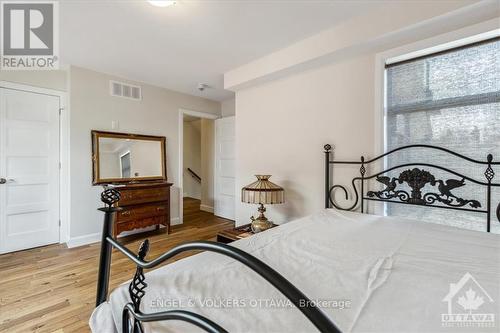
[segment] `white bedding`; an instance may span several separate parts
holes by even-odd
[[[500,236],[405,219],[337,211],[329,209],[230,244],[248,252],[267,263],[289,280],[311,299],[323,301],[321,307],[343,332],[452,332],[459,331],[482,332],[498,332],[500,325]],[[317,331],[298,309],[282,303],[285,298],[267,282],[238,262],[214,253],[202,253],[146,273],[148,286],[140,308],[146,313],[181,308],[199,313],[213,320],[230,332],[313,332]],[[452,313],[469,313],[456,301],[470,289],[477,293],[460,303],[478,307],[470,313],[494,314],[493,327],[442,327],[442,314],[448,314],[448,305],[443,300],[450,290],[450,283],[458,283],[468,271],[483,289],[477,287],[472,279],[468,279],[463,289],[458,291],[452,302]],[[129,302],[127,283],[112,292],[108,301],[96,308],[89,322],[93,332],[119,332],[121,328],[121,315],[124,304]],[[168,321],[159,323],[145,323],[146,332],[202,332],[197,328],[182,322]],[[483,290],[493,299],[492,303]]]

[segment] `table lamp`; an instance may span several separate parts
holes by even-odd
[[[258,180],[242,188],[242,192],[241,201],[245,203],[258,204],[259,206],[258,210],[259,214],[258,218],[251,217],[251,228],[254,233],[266,230],[272,226],[272,222],[267,219],[264,214],[266,210],[263,204],[279,204],[284,203],[284,189],[268,180],[272,175],[255,175]]]

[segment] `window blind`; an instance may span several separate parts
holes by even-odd
[[[444,147],[478,160],[486,160],[487,154],[491,153],[496,161],[500,160],[500,40],[497,38],[479,43],[386,66],[386,149],[390,150],[403,145],[416,144],[426,144]],[[486,230],[486,214],[472,213],[403,205],[387,204],[387,215],[407,216],[424,220],[477,230]],[[421,149],[390,156],[386,162],[388,167],[418,161],[444,166],[479,180],[485,180],[483,166],[468,163],[441,152]],[[464,187],[455,189],[454,193],[461,195],[464,199],[479,198],[485,208],[486,188],[468,184]],[[430,170],[438,177],[445,179],[458,177],[435,170]],[[495,188],[492,193],[494,208],[500,201],[500,192]],[[492,232],[500,233],[500,223],[496,222],[496,217],[492,215]],[[493,181],[500,182],[500,170],[495,170],[496,175]],[[403,170],[395,170],[394,176]]]

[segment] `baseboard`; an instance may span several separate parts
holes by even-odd
[[[214,207],[206,205],[200,204],[200,210],[205,211],[211,213],[215,212],[214,211]]]
[[[94,233],[91,234],[80,236],[70,238],[66,243],[67,248],[73,248],[90,244],[100,242],[101,238],[101,233]],[[119,238],[124,237],[128,235],[146,231],[144,230],[133,230],[135,231],[125,232],[120,235]],[[176,218],[172,218],[170,224],[173,225],[180,225],[180,220],[177,216]],[[154,230],[155,226],[151,227],[147,227],[151,230]],[[159,226],[162,227],[164,226]]]

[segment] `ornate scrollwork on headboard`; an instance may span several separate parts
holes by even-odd
[[[451,192],[454,189],[465,185],[464,179],[459,180],[455,179],[449,179],[444,181],[440,179],[436,179],[435,176],[428,171],[417,168],[402,171],[398,177],[379,176],[375,179],[387,187],[380,191],[367,191],[367,197],[376,197],[385,200],[396,198],[403,202],[420,205],[430,205],[437,201],[448,206],[457,207],[462,207],[468,205],[473,208],[478,208],[482,206],[478,200],[469,200],[458,197]],[[422,189],[428,184],[434,187],[437,185],[437,189],[439,193],[433,192],[422,193]],[[411,189],[411,193],[397,188],[397,186],[406,183]]]
[[[415,144],[396,148],[367,160],[362,155],[360,160],[339,160],[331,159],[332,154],[330,145],[325,145],[325,208],[335,207],[340,210],[359,210],[364,213],[364,204],[365,200],[425,206],[486,214],[486,231],[491,232],[491,217],[495,214],[492,189],[500,189],[500,182],[493,182],[495,175],[494,166],[500,166],[500,161],[494,161],[492,154],[488,154],[485,160],[474,159],[443,147],[421,144]],[[367,173],[367,167],[376,162],[381,162],[388,156],[404,150],[411,150],[413,149],[425,149],[441,152],[475,165],[485,166],[484,176],[486,181],[457,172],[447,166],[438,165],[424,161],[411,160],[406,163],[391,166],[375,173]],[[346,187],[338,184],[330,185],[331,165],[359,165],[359,175],[351,179],[353,194],[349,207],[341,207],[336,201],[334,195],[335,190],[340,188],[344,192],[345,200],[349,200],[349,193]],[[471,183],[485,190],[485,200],[475,191],[463,192],[470,198],[463,198],[454,193],[455,189],[465,187],[470,188]],[[364,191],[366,182],[375,179],[386,186],[380,191]],[[438,170],[452,176],[455,179],[437,179],[429,170]],[[387,174],[395,170],[404,170],[396,177],[391,177]],[[500,223],[500,203],[496,204],[496,216]],[[471,198],[474,194],[477,198]]]

